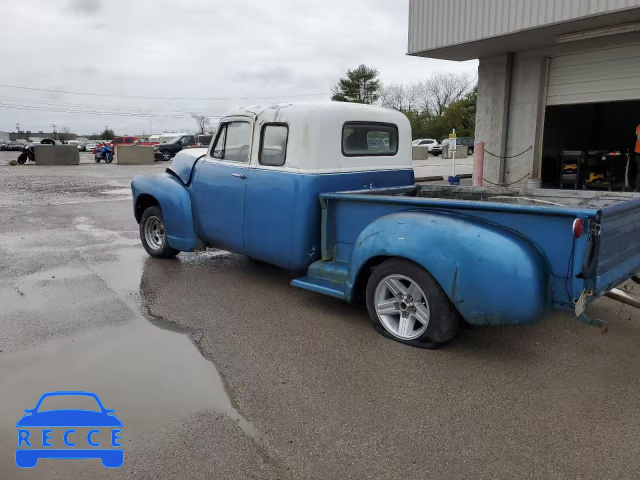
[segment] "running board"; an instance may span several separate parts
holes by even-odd
[[[332,282],[328,280],[316,277],[307,276],[295,279],[291,282],[291,285],[300,288],[327,295],[344,300],[345,299],[344,284],[337,282]]]

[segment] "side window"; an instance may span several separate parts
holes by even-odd
[[[227,125],[225,124],[219,126],[217,137],[211,152],[211,157],[218,159],[223,159],[224,155],[224,148],[226,140]]]
[[[128,137],[124,139],[126,144],[130,144],[134,143],[135,139],[132,137]]]
[[[113,142],[115,144],[119,144],[123,143],[123,139],[121,138],[115,138]]]
[[[211,156],[217,159],[229,161],[246,163],[249,159],[252,133],[251,125],[247,122],[230,122],[220,126],[217,138],[213,148]]]
[[[427,140],[419,143],[421,144],[419,145],[427,145],[435,143],[431,140]]]
[[[343,125],[342,144],[342,152],[344,156],[392,156],[397,154],[398,148],[398,129],[396,125],[383,123],[365,122],[348,122]]]
[[[281,124],[265,124],[262,129],[261,141],[260,145],[259,164],[267,166],[284,166],[286,159],[286,155],[288,136],[288,126]]]

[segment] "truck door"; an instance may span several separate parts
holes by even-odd
[[[248,120],[234,120],[223,123],[219,126],[215,142],[207,157],[197,165],[192,187],[192,202],[195,226],[198,235],[213,246],[237,253],[244,253],[244,235],[243,231],[246,183],[251,149],[252,125]]]

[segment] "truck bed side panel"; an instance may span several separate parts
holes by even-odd
[[[515,232],[530,241],[546,257],[551,273],[551,280],[554,306],[565,308],[572,308],[574,298],[578,298],[584,287],[584,280],[576,277],[580,273],[587,244],[587,235],[575,240],[572,233],[572,224],[576,217],[568,215],[544,215],[548,208],[530,209],[523,212],[508,208],[503,211],[490,209],[490,205],[485,204],[487,210],[477,209],[461,209],[450,206],[434,205],[430,199],[410,198],[404,197],[390,198],[386,202],[383,196],[378,204],[365,199],[344,201],[336,199],[328,199],[327,217],[332,224],[325,227],[328,232],[335,231],[331,239],[327,239],[332,246],[328,255],[341,261],[348,261],[351,255],[355,239],[369,223],[382,216],[397,212],[415,210],[460,214],[467,218]],[[574,262],[572,258],[581,259]]]

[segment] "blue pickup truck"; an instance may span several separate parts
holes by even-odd
[[[179,253],[217,247],[305,274],[291,282],[294,286],[366,305],[374,327],[385,336],[413,346],[435,348],[454,338],[463,321],[476,325],[523,325],[541,321],[552,308],[574,310],[579,315],[592,300],[608,292],[640,270],[640,196],[624,193],[414,185],[410,124],[400,112],[376,107],[342,103],[304,103],[245,107],[231,112],[222,119],[209,149],[196,149],[179,153],[164,174],[136,177],[132,182],[134,210],[144,248],[152,257],[171,258]]]

